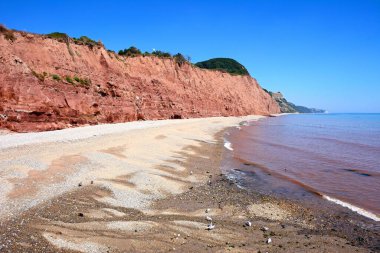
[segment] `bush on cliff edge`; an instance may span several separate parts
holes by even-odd
[[[0,33],[2,33],[3,34],[5,39],[10,41],[12,42],[16,40],[16,38],[13,33],[13,31],[8,29],[3,25],[0,24]]]
[[[137,48],[133,46],[130,47],[130,48],[122,50],[121,50],[117,53],[120,55],[126,56],[133,57],[140,55],[142,55],[141,51]]]
[[[249,75],[249,73],[245,67],[234,59],[226,58],[214,58],[209,60],[197,63],[194,65],[200,68],[217,70],[235,75]]]

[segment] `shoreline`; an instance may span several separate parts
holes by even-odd
[[[346,200],[335,197],[331,195],[327,195],[324,193],[312,187],[294,179],[288,177],[284,174],[276,172],[250,161],[243,159],[238,159],[241,164],[248,166],[252,165],[255,169],[267,174],[273,176],[279,180],[285,181],[295,185],[299,186],[305,190],[305,191],[313,193],[326,200],[340,206],[347,208],[356,213],[375,222],[380,222],[380,216],[375,212],[370,209],[365,209],[365,208],[349,202]],[[227,150],[234,151],[233,144],[229,138],[232,133],[236,135],[235,131],[241,131],[241,126],[248,126],[250,122],[248,121],[244,121],[239,124],[236,129],[232,128],[227,132],[224,144]],[[291,115],[295,113],[287,113],[285,114],[275,115],[271,115],[271,117],[275,117]],[[239,166],[238,164],[234,166]]]
[[[170,251],[187,252],[205,251],[216,252],[230,251],[235,252],[322,252],[369,252],[373,245],[368,242],[370,235],[357,243],[340,232],[331,231],[330,226],[337,225],[327,221],[328,227],[322,228],[313,211],[293,202],[240,189],[219,170],[224,151],[223,134],[225,129],[249,118],[212,118],[191,120],[154,128],[138,129],[73,141],[33,144],[32,153],[45,152],[51,156],[57,151],[50,150],[52,146],[59,146],[61,152],[71,151],[64,157],[65,165],[60,160],[52,159],[54,167],[53,172],[66,173],[69,166],[81,170],[81,166],[86,167],[82,174],[70,174],[75,180],[60,179],[69,182],[68,190],[44,200],[7,221],[1,221],[1,228],[0,251],[9,252],[35,251],[40,252],[121,252],[125,251],[164,252]],[[31,150],[26,145],[3,150],[14,154],[23,150],[30,154]],[[210,231],[206,230],[208,222],[206,216],[212,217],[215,228]],[[96,160],[99,164],[100,155],[108,167],[97,167]],[[40,163],[33,163],[43,172],[40,177],[48,171]],[[20,185],[27,186],[32,182],[13,180]],[[44,180],[44,185],[56,184],[55,181]],[[251,221],[251,227],[243,226],[247,220]],[[90,148],[94,149],[95,154],[82,154],[91,152]],[[262,227],[268,227],[268,231],[261,231]],[[27,187],[29,191],[33,190],[38,193],[33,187]],[[273,243],[266,243],[269,237]],[[95,167],[99,172],[94,173]],[[365,233],[360,230],[357,234]],[[140,175],[142,169],[145,174]],[[129,171],[135,166],[135,170]]]

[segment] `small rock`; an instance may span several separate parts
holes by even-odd
[[[191,190],[195,187],[192,186],[188,188],[190,189]]]
[[[82,186],[82,182],[81,181],[78,185],[78,187],[81,187]]]
[[[190,171],[190,175],[193,175],[193,171]]]
[[[208,223],[207,230],[211,230],[215,228],[215,224],[214,226],[211,222],[209,225]]]
[[[82,213],[78,213],[79,218],[80,217],[84,217],[84,214]]]
[[[93,182],[95,181],[91,181],[91,184],[95,183]]]
[[[266,242],[268,244],[270,244],[272,241],[271,237],[270,239],[269,237]]]

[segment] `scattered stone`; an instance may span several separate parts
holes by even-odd
[[[195,187],[192,186],[188,188],[190,189],[191,190]]]
[[[82,182],[81,181],[78,185],[78,187],[81,187],[82,186]]]
[[[95,183],[93,182],[95,181],[91,181],[91,184]]]
[[[211,222],[209,225],[208,223],[207,230],[211,230],[215,228],[215,224],[214,226]]]
[[[190,175],[193,175],[193,171],[190,171]]]
[[[80,217],[84,217],[84,214],[82,213],[78,213],[79,218]]]

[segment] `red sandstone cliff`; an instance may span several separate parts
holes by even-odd
[[[142,119],[158,119],[245,115],[279,113],[279,108],[275,101],[259,86],[255,79],[248,76],[235,76],[225,73],[196,68],[187,63],[180,66],[172,59],[164,59],[152,56],[128,58],[116,55],[100,46],[91,48],[87,46],[61,42],[38,35],[26,33],[14,32],[15,41],[8,39],[0,33],[0,128],[7,128],[14,131],[35,131],[59,129],[76,125],[131,121]],[[80,81],[69,82],[76,76]],[[66,80],[65,76],[71,77]]]

